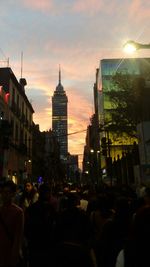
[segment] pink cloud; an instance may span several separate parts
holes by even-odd
[[[47,11],[53,9],[53,0],[41,0],[43,1],[39,0],[24,0],[23,2],[25,6],[30,8],[39,10],[43,11]]]
[[[130,18],[133,18],[134,23],[137,22],[138,22],[139,25],[143,20],[146,21],[146,19],[149,19],[150,11],[150,6],[149,1],[144,1],[144,2],[143,4],[143,0],[133,0],[129,6],[129,14]]]
[[[91,15],[96,13],[100,11],[102,9],[103,5],[103,1],[99,0],[88,0],[84,1],[80,0],[79,0],[75,1],[75,2],[72,8],[74,10],[72,11],[79,12],[83,12],[83,13],[88,11],[88,13],[89,11]]]
[[[91,102],[90,104],[88,100],[84,98],[84,96],[79,95],[79,90],[76,94],[75,91],[69,92],[69,91],[67,92],[68,98],[68,121],[69,133],[80,131],[85,131],[89,122],[89,118],[91,117],[93,109],[92,111],[92,109],[93,107]],[[72,135],[72,137],[73,139],[75,135]]]

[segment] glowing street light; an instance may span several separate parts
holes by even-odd
[[[136,51],[136,50],[143,49],[150,49],[150,44],[144,44],[138,43],[132,40],[127,41],[124,45],[124,51],[128,53],[132,53]]]

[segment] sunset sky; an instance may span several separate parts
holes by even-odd
[[[35,111],[34,118],[34,122],[40,125],[40,131],[49,130],[51,127],[51,121],[52,107],[51,98],[58,83],[58,79],[59,63],[61,67],[62,83],[68,97],[68,119],[69,133],[83,130],[83,132],[69,136],[69,152],[72,154],[83,154],[83,149],[85,142],[85,130],[90,122],[90,118],[94,111],[93,104],[93,87],[95,80],[95,74],[101,59],[110,58],[119,58],[130,57],[123,52],[123,44],[128,40],[134,40],[143,43],[150,43],[150,1],[146,0],[42,0],[0,0],[0,66],[4,68],[9,57],[9,65],[19,81],[21,74],[21,55],[23,52],[23,60],[22,77],[27,79],[26,94]],[[150,57],[150,50],[140,50],[133,56],[140,57]]]

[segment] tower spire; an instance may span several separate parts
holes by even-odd
[[[59,84],[61,84],[61,72],[60,63],[59,66]]]
[[[56,88],[56,92],[57,91],[61,92],[64,91],[64,89],[61,83],[61,68],[59,63],[59,79],[58,84]]]

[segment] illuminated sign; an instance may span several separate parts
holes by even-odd
[[[5,102],[8,104],[10,94],[8,93],[6,93],[4,99],[5,97]]]

